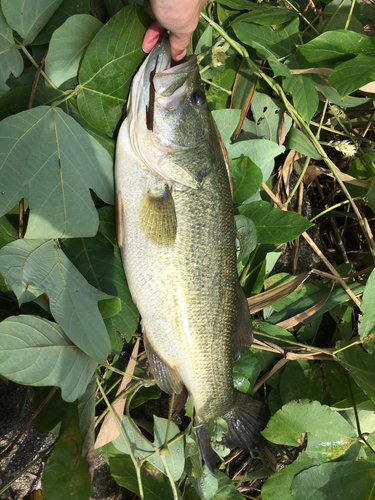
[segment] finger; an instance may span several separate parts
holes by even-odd
[[[150,25],[145,34],[142,45],[142,49],[147,53],[156,45],[157,41],[161,34],[165,31],[163,27],[161,26],[159,22],[155,21]]]
[[[169,39],[171,46],[171,55],[174,60],[177,61],[181,60],[186,54],[186,49],[189,44],[191,39],[190,34],[185,35],[181,34],[177,36],[173,33],[170,33]]]

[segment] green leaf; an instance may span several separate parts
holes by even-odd
[[[31,84],[14,88],[2,96],[0,98],[0,120],[2,120],[9,116],[19,113],[27,109],[29,103],[32,90]],[[49,105],[63,96],[63,92],[50,87],[38,86],[35,91],[33,106],[36,107],[40,105]]]
[[[123,431],[130,445],[135,458],[142,459],[155,452],[155,447],[161,447],[164,443],[167,427],[167,420],[158,417],[154,415],[154,429],[155,437],[154,447],[149,441],[145,438],[136,433],[126,416],[123,417],[122,424]],[[179,480],[184,468],[184,457],[183,440],[179,439],[169,446],[170,453],[165,456],[170,472],[175,481]],[[159,453],[159,451],[147,460],[159,470],[165,474],[166,472],[164,465]],[[129,454],[128,448],[121,435],[113,442],[117,449],[123,453]],[[168,440],[172,439],[180,433],[176,424],[170,421]]]
[[[99,231],[114,247],[118,247],[117,236],[116,238],[115,217],[115,212],[113,206],[106,206],[98,210],[100,222],[99,223]]]
[[[269,49],[254,40],[252,43],[253,46],[262,57],[267,60],[270,66],[274,72],[274,76],[290,76],[291,74],[287,66],[279,61],[275,55]],[[265,93],[261,95],[266,95]]]
[[[328,78],[329,83],[336,89],[342,98],[353,92],[363,86],[375,80],[375,61],[373,55],[360,54],[349,61],[341,64],[334,69],[330,74]]]
[[[299,152],[305,155],[315,159],[322,159],[322,157],[315,148],[312,144],[306,137],[299,129],[292,128],[289,132],[286,138],[285,143],[285,147],[288,149],[294,149]]]
[[[81,59],[91,41],[103,25],[99,20],[92,16],[84,14],[71,16],[67,19],[64,24],[53,33],[45,63],[45,72],[57,87],[67,80],[77,75]]]
[[[319,90],[326,98],[334,104],[345,107],[356,107],[371,101],[371,98],[347,97],[342,99],[336,90],[329,84],[327,80],[320,75],[312,75],[312,79]]]
[[[35,419],[35,433],[41,434],[50,432],[59,425],[61,421],[65,418],[68,403],[62,398],[60,389],[56,391],[37,415]],[[32,402],[34,411],[36,411],[54,387],[48,386],[46,387],[41,387],[35,391]]]
[[[18,33],[23,39],[23,43],[27,45],[32,42],[48,21],[53,14],[61,4],[63,0],[2,0],[1,5],[2,11],[10,27]]]
[[[259,92],[255,92],[251,104],[251,109],[256,127],[256,133],[259,138],[263,138],[279,144],[279,139],[278,134],[280,125],[283,119],[284,119],[285,134],[288,132],[292,124],[292,119],[287,115],[284,117],[285,108],[283,104],[271,98],[267,95]]]
[[[12,30],[9,25],[8,25],[0,7],[0,91],[5,91],[10,88],[5,83],[11,73],[16,77],[20,76],[24,66],[22,57],[18,49],[13,47],[14,41]]]
[[[294,500],[305,500],[307,491],[309,500],[321,500],[337,498],[341,500],[363,499],[373,499],[375,476],[375,471],[374,464],[370,462],[342,462],[340,463],[328,463],[313,467],[300,473],[294,478],[291,489]]]
[[[217,3],[228,7],[235,10],[251,10],[252,8],[252,4],[247,1],[249,0],[217,0]]]
[[[246,156],[235,160],[228,158],[230,169],[233,188],[233,203],[238,204],[243,203],[257,193],[262,184],[263,179],[262,170]]]
[[[234,387],[241,392],[252,394],[252,390],[255,382],[261,370],[260,364],[254,354],[248,349],[241,357],[239,360],[233,362],[233,377]]]
[[[124,274],[120,253],[118,248],[114,248],[109,242],[100,240],[96,238],[87,238],[83,239],[71,239],[62,241],[62,248],[67,256],[89,283],[107,294],[116,297],[120,302],[120,308],[114,315],[110,314],[105,314],[108,319],[106,322],[107,328],[115,332],[119,332],[125,336],[127,342],[129,342],[138,325],[139,314],[137,309],[133,303]],[[106,307],[108,300],[101,303]],[[110,304],[118,308],[118,304]]]
[[[278,26],[275,30],[268,26],[255,25],[251,23],[240,22],[232,24],[232,27],[236,35],[242,43],[252,46],[254,41],[265,47],[269,50],[278,58],[284,57],[290,54],[294,49],[298,39],[298,33],[299,21],[298,17],[291,21]]]
[[[286,365],[280,379],[280,393],[283,404],[296,399],[305,398],[311,400],[316,400],[322,402],[323,396],[323,385],[322,374],[318,365],[308,360],[298,359],[297,360],[289,361]]]
[[[83,352],[69,340],[59,325],[35,316],[22,315],[5,319],[0,325],[0,373],[13,381],[23,384],[41,386],[52,386],[56,385],[61,388],[63,400],[70,402],[83,394],[97,366],[97,362]]]
[[[243,14],[239,16],[233,21],[232,26],[238,22],[246,22],[258,24],[265,26],[274,26],[279,25],[285,23],[290,20],[296,18],[298,14],[290,9],[282,8],[268,4],[263,3],[261,4],[256,4],[256,8],[251,12]]]
[[[0,215],[7,213],[23,196],[28,199],[30,207],[30,215],[25,238],[75,237],[96,235],[98,227],[98,215],[91,197],[89,189],[93,189],[106,203],[113,203],[113,163],[109,154],[99,145],[96,140],[70,117],[60,109],[40,106],[7,118],[0,123],[0,183],[3,194],[0,198]]]
[[[217,477],[213,475],[205,464],[203,466],[203,471],[202,476],[198,479],[192,474],[189,478],[198,494],[201,499],[207,500],[211,500],[218,489],[218,482]]]
[[[141,46],[149,18],[139,6],[127,6],[114,16],[110,20],[99,32],[89,46],[82,61],[79,76],[79,82],[82,87],[79,93],[77,102],[82,117],[95,127],[112,136],[121,117],[123,107],[126,101],[132,77],[144,56]]]
[[[231,107],[234,109],[240,109],[242,110],[245,106],[249,97],[251,90],[254,85],[255,81],[255,76],[246,63],[243,61],[237,73],[235,81],[231,98]]]
[[[284,146],[279,146],[271,141],[260,139],[256,139],[254,140],[249,140],[236,142],[236,143],[229,146],[229,154],[232,159],[234,159],[245,156],[249,157],[263,172],[263,180],[266,181],[271,174],[274,166],[274,158],[285,151]]]
[[[306,432],[308,441],[306,451],[309,457],[318,461],[322,462],[335,459],[341,456],[352,445],[356,438],[356,433],[347,421],[336,412],[332,411],[329,407],[323,406],[317,401],[300,400],[299,402],[291,402],[285,405],[276,414],[272,416],[265,430],[261,432],[267,439],[278,444],[282,444],[292,446],[298,446],[302,444]]]
[[[223,142],[225,147],[228,147],[231,138],[239,122],[241,114],[241,109],[222,109],[212,111],[212,115],[220,132],[221,138]]]
[[[223,89],[231,90],[233,86],[240,62],[238,57],[228,57],[223,64],[222,64],[217,68],[211,70],[208,74],[204,74],[205,78],[210,78],[214,85],[218,85],[220,88],[211,85],[206,93],[207,101],[211,110],[221,110],[221,108],[229,108],[230,97]]]
[[[239,206],[237,210],[241,214],[251,219],[254,223],[257,231],[258,243],[271,243],[280,244],[294,239],[308,229],[312,224],[302,216],[294,212],[283,211],[277,208],[272,207],[268,202],[262,201],[258,201],[248,204]]]
[[[243,500],[243,496],[237,490],[234,483],[227,475],[220,471],[215,470],[215,477],[218,482],[218,486],[217,490],[213,496],[211,500]]]
[[[105,363],[110,350],[110,344],[106,328],[98,309],[97,302],[105,299],[109,296],[99,291],[90,285],[72,264],[54,241],[30,240],[23,239],[12,242],[0,250],[0,271],[11,286],[18,299],[20,305],[33,299],[44,293],[48,294],[51,313],[69,338],[86,353],[101,363]]]
[[[80,0],[78,3],[77,0],[63,0],[59,7],[52,16],[41,31],[34,41],[32,45],[41,45],[49,43],[51,36],[54,32],[57,29],[71,16],[81,14],[89,14],[90,10],[90,0]]]
[[[119,485],[129,490],[139,496],[139,490],[136,472],[134,465],[131,459],[127,457],[116,457],[109,460],[111,474]],[[173,500],[173,496],[170,484],[168,478],[164,475],[160,473],[158,475],[146,476],[143,467],[141,470],[141,480],[143,488],[145,500]]]
[[[235,215],[236,231],[236,245],[238,254],[237,257],[238,262],[240,262],[253,251],[256,247],[257,240],[257,236],[256,229],[254,223],[250,219],[245,216],[241,215]]]
[[[90,381],[86,390],[78,399],[78,413],[80,434],[82,442],[82,456],[85,457],[89,465],[91,473],[93,473],[94,467],[94,457],[95,453],[94,449],[95,441],[95,414],[96,392],[97,387],[95,373]]]
[[[284,90],[292,95],[294,106],[299,114],[309,123],[317,110],[319,102],[318,94],[313,81],[311,75],[307,74],[303,74],[299,75],[292,75],[284,79]]]
[[[367,395],[369,397],[375,402],[375,364],[374,355],[366,352],[358,344],[340,351],[336,355],[343,367],[347,369],[356,382]],[[338,342],[336,346],[339,349],[347,346],[347,342]]]
[[[291,495],[291,491],[290,491],[293,479],[297,473],[314,465],[314,460],[309,457],[306,452],[302,452],[295,461],[284,469],[271,476],[264,484],[261,491],[262,499],[265,500],[294,500]]]
[[[316,64],[320,67],[332,67],[336,64],[341,63],[353,58],[354,56],[363,53],[375,51],[375,41],[371,38],[352,31],[344,30],[327,31],[307,43],[297,48],[310,63]]]
[[[89,500],[91,491],[91,478],[89,470],[89,465],[82,455],[82,442],[80,431],[77,407],[76,402],[69,405],[63,432],[58,441],[47,464],[44,469],[42,479],[43,496],[44,500],[65,500],[68,498],[72,500]]]

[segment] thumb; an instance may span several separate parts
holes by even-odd
[[[186,54],[186,49],[190,42],[191,38],[190,34],[180,34],[182,33],[176,34],[171,31],[169,38],[170,43],[171,47],[171,55],[174,60],[177,61],[181,60]]]

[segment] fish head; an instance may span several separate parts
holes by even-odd
[[[170,181],[196,187],[197,181],[189,181],[189,177],[196,177],[195,173],[180,176],[181,168],[177,164],[181,162],[181,156],[186,163],[186,157],[199,150],[209,139],[214,126],[206,100],[203,84],[200,78],[196,55],[192,55],[185,58],[180,64],[172,66],[169,39],[165,37],[160,39],[145,61],[134,79],[130,96],[127,118],[128,122],[128,134],[133,150],[148,168],[156,174]],[[177,168],[171,168],[171,163],[175,164]],[[195,166],[190,163],[192,169]]]

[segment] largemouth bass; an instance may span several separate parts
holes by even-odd
[[[235,230],[229,178],[215,126],[207,104],[195,56],[190,56],[181,64],[171,67],[170,46],[167,38],[162,38],[150,53],[134,78],[128,103],[127,116],[121,127],[117,142],[115,172],[117,199],[117,231],[125,272],[132,297],[141,315],[144,344],[156,383],[168,394],[178,393],[184,385],[194,401],[196,431],[203,458],[212,472],[218,457],[212,450],[206,425],[211,417],[219,416],[226,420],[229,429],[222,440],[228,448],[257,449],[264,423],[262,403],[233,389],[232,356],[237,357],[252,343],[252,325],[246,298],[238,282],[236,261]]]

